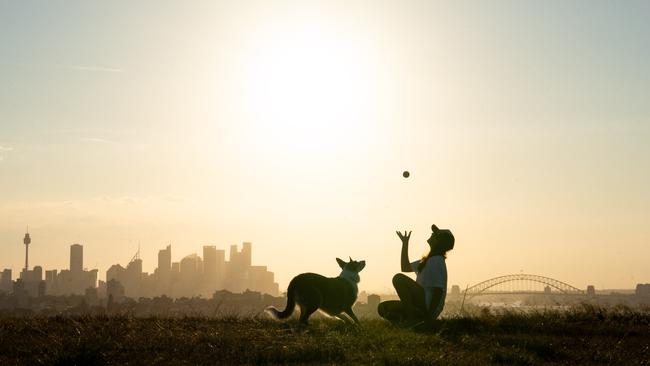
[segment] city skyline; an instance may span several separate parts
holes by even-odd
[[[210,245],[203,245],[203,258],[195,252],[184,256],[179,261],[172,261],[172,244],[158,251],[158,261],[155,270],[150,273],[143,270],[143,262],[140,256],[140,247],[125,267],[118,263],[106,268],[104,280],[98,279],[99,268],[89,269],[84,266],[83,245],[76,243],[69,246],[69,269],[57,269],[38,264],[28,268],[28,251],[25,252],[25,265],[16,278],[21,280],[23,288],[33,297],[45,295],[83,295],[89,288],[99,291],[102,297],[106,297],[112,287],[119,286],[121,292],[120,297],[124,296],[133,298],[162,296],[177,297],[210,296],[216,291],[222,290],[238,293],[246,291],[255,291],[277,297],[280,293],[278,284],[274,282],[274,273],[267,270],[267,266],[252,264],[252,243],[243,241],[241,250],[235,245],[231,245],[228,260],[226,260],[226,250]],[[13,270],[6,267],[0,274],[0,290],[9,293],[14,292]],[[31,235],[26,233],[23,241],[26,246],[31,243]],[[116,280],[119,284],[109,284]]]
[[[88,286],[83,284],[94,283],[93,288],[102,288],[106,294],[106,284],[112,279],[118,279],[131,269],[143,276],[143,284],[149,276],[149,288],[140,292],[139,288],[133,292],[129,287],[133,285],[124,280],[120,281],[127,297],[153,297],[163,295],[178,297],[202,295],[208,295],[216,290],[223,290],[240,293],[246,290],[259,291],[276,297],[283,292],[281,284],[273,283],[274,273],[269,271],[270,277],[262,287],[242,285],[242,278],[226,277],[227,267],[230,263],[234,263],[240,267],[266,271],[267,266],[252,266],[252,242],[242,242],[242,251],[237,250],[237,245],[230,245],[229,261],[225,260],[226,249],[218,249],[213,245],[203,245],[203,257],[198,256],[196,252],[186,255],[177,261],[172,261],[171,251],[172,243],[168,244],[165,249],[159,249],[157,265],[152,272],[143,271],[143,262],[140,258],[140,243],[135,254],[126,267],[122,267],[120,263],[113,264],[103,272],[94,269],[90,270],[83,266],[83,245],[76,243],[70,245],[69,270],[46,269],[43,265],[36,265],[30,270],[25,266],[19,273],[19,278],[26,279],[40,275],[45,282],[53,276],[57,276],[57,271],[67,277],[71,273],[88,273],[88,278],[78,282],[74,285],[69,285],[64,292],[55,294],[82,294]],[[208,282],[209,290],[205,290],[205,282],[186,282],[182,285],[189,291],[169,291],[169,287],[161,292],[160,286],[151,283],[152,279],[158,282],[160,277],[169,282],[173,272],[177,275],[185,268],[192,268],[196,275],[203,275],[213,279]],[[6,267],[0,274],[0,289],[10,294],[12,285],[7,282],[7,278],[12,278],[14,270]],[[631,290],[641,286],[645,288],[650,285],[638,283],[630,283],[628,287],[600,287],[598,291],[617,290]],[[26,231],[23,242],[26,246],[31,243],[31,234]],[[593,292],[595,287],[592,283],[582,289],[587,292]],[[454,283],[448,286],[456,291],[460,292],[460,286]],[[35,297],[38,290],[35,286],[31,291]],[[98,278],[98,273],[106,273],[103,279]],[[27,266],[28,251],[25,251],[25,262]],[[210,266],[204,266],[205,263],[215,263]],[[69,291],[70,286],[77,290]],[[231,282],[226,283],[224,278]],[[198,288],[203,285],[203,290]]]

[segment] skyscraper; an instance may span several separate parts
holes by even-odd
[[[225,276],[226,269],[225,254],[225,250],[217,250],[216,253],[216,259],[217,283],[221,286],[222,286]]]
[[[196,279],[199,272],[199,257],[194,253],[189,255],[188,255],[181,260],[180,265],[180,271],[182,279]]]
[[[230,255],[229,260],[230,264],[232,264],[237,261],[239,253],[237,247],[236,243],[235,245],[230,245]]]
[[[192,296],[196,291],[197,286],[200,282],[200,274],[201,260],[199,256],[194,253],[183,258],[180,262],[180,269],[179,280],[176,284],[176,288],[175,293],[179,296]]]
[[[243,245],[241,253],[242,259],[242,265],[245,269],[246,268],[250,267],[252,264],[252,243],[248,242],[243,242]]]
[[[31,276],[31,280],[34,281],[42,281],[43,279],[43,270],[41,266],[35,266],[32,272]]]
[[[212,283],[216,282],[217,278],[217,251],[215,246],[203,246],[203,275],[206,282]]]
[[[127,272],[134,282],[135,281],[140,281],[142,277],[142,271],[143,263],[142,259],[138,258],[134,259],[132,259],[127,266],[126,269]]]
[[[171,259],[171,245],[167,245],[166,249],[159,250],[158,257],[158,271],[161,277],[161,278],[168,279],[171,273],[172,264]]]
[[[83,246],[79,244],[73,244],[70,248],[70,271],[75,273],[83,271]]]
[[[12,280],[12,270],[10,269],[4,269],[1,274],[0,277],[0,291],[3,291],[8,293],[12,291],[13,285]]]
[[[69,270],[61,270],[60,273],[51,272],[49,279],[50,284],[56,284],[56,288],[52,288],[52,290],[56,290],[58,294],[62,295],[67,294],[75,294],[80,295],[84,294],[86,289],[90,287],[96,287],[97,275],[98,269],[87,271],[83,270],[83,246],[79,244],[72,244],[70,247],[70,266]]]

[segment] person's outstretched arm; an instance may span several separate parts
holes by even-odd
[[[401,257],[401,268],[402,272],[413,272],[409,259],[408,254],[408,245],[411,233],[410,230],[407,234],[406,230],[403,235],[401,232],[397,231],[397,235],[398,235],[402,242]]]

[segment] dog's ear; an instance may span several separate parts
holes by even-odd
[[[358,268],[357,272],[359,272],[364,268],[365,268],[366,263],[365,260],[361,260],[363,261],[358,262]]]
[[[347,263],[341,259],[340,258],[336,258],[337,263],[338,263],[342,270],[343,269],[344,269]]]

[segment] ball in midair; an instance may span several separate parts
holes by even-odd
[[[402,174],[404,178],[408,178],[410,175],[409,171],[404,171],[403,174]]]

